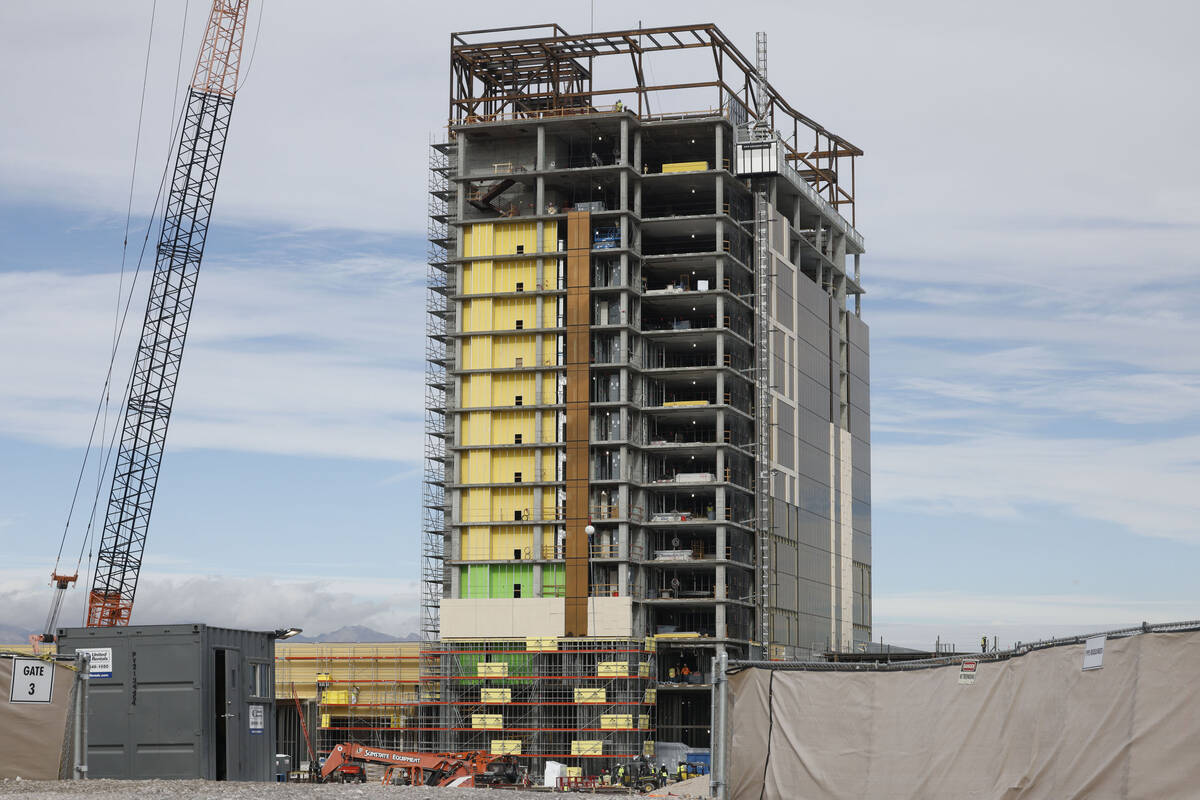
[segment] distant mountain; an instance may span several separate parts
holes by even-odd
[[[416,641],[420,638],[418,634],[410,633],[399,637],[380,632],[365,626],[354,625],[343,627],[331,632],[313,636],[298,635],[287,641],[295,642],[358,643],[377,643],[411,641]]]
[[[0,624],[0,643],[11,645],[22,644],[20,645],[28,644],[28,639],[31,634],[36,633],[35,631],[12,625]]]

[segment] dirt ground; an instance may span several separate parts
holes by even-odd
[[[685,798],[689,800],[708,800],[710,789],[709,776],[703,775],[677,783],[672,783],[663,788],[648,793],[645,797],[660,798]]]
[[[235,798],[281,800],[334,800],[367,800],[371,798],[388,798],[392,800],[548,800],[555,795],[545,792],[399,786],[385,786],[374,784],[243,783],[194,780],[153,780],[139,781],[97,780],[49,782],[0,779],[0,797],[17,796],[24,798],[86,798],[90,800],[123,800],[130,797],[139,800],[199,800]]]

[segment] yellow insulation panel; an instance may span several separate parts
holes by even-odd
[[[534,329],[537,325],[537,298],[532,296],[527,298],[520,297],[510,298],[485,298],[465,300],[461,303],[462,332],[504,331],[524,329]]]
[[[464,376],[461,383],[462,408],[510,407],[536,405],[542,402],[549,404],[554,402],[555,394],[555,383],[553,374],[543,375],[541,379],[542,396],[547,400],[541,402],[535,393],[539,385],[537,373],[515,371],[511,373],[495,374],[474,374]]]
[[[469,262],[463,266],[462,295],[472,295],[537,290],[537,269],[535,260],[516,260],[496,261],[488,260]]]
[[[460,460],[460,482],[466,484],[503,483],[519,484],[553,479],[554,474],[553,452],[539,454],[532,450],[501,450],[497,451],[473,450],[464,452]]]
[[[462,415],[458,442],[463,446],[506,445],[516,444],[516,435],[521,435],[521,443],[531,444],[536,442],[536,411],[474,411]],[[553,437],[553,415],[549,416],[549,427],[543,422],[543,430],[548,429]],[[545,440],[553,444],[553,438]]]
[[[518,222],[484,222],[465,226],[463,240],[464,255],[471,258],[492,255],[516,255],[520,246],[525,253],[535,253],[537,249],[537,222],[520,221]]]
[[[533,493],[531,489],[512,490],[508,489],[472,489],[462,490],[462,503],[461,516],[463,523],[512,521],[516,519],[515,512],[522,511],[521,520],[532,518],[536,511],[533,502]],[[544,509],[552,514],[554,507],[553,493],[545,492],[543,501]]]

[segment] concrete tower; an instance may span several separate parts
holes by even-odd
[[[861,150],[796,111],[765,80],[765,37],[753,64],[713,25],[573,35],[556,26],[454,34],[451,41],[450,137],[433,148],[425,506],[422,686],[428,747],[479,748],[561,760],[592,773],[601,761],[646,754],[665,759],[667,742],[702,748],[708,744],[708,674],[714,654],[793,660],[851,648],[870,639],[869,346],[860,306],[862,237],[854,227],[854,163]],[[688,84],[652,85],[645,80],[650,59],[698,64]],[[603,61],[610,84],[594,77]]]

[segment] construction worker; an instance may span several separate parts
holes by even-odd
[[[622,763],[618,765],[617,772],[617,784],[624,786],[628,786],[626,765]]]
[[[662,762],[659,769],[659,788],[664,787],[668,784],[669,778],[669,774],[664,761]]]
[[[677,781],[681,782],[687,779],[688,775],[687,764],[683,761],[679,761],[677,769]]]
[[[676,669],[672,666],[668,671],[668,682],[672,683],[676,683]]]
[[[681,671],[682,681],[686,683],[691,672],[691,671],[686,663],[682,665]]]
[[[617,113],[623,111],[623,103],[619,98],[614,105],[614,109]]]

